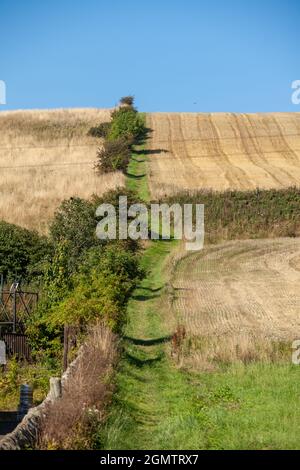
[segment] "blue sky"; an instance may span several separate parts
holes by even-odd
[[[204,112],[231,111],[235,112],[300,111],[300,107],[291,103],[291,82],[300,78],[300,7],[298,1],[256,0],[249,1],[143,0],[66,0],[36,1],[0,0],[0,79],[7,83],[7,105],[0,106],[0,110],[9,109],[75,107],[112,107],[120,96],[134,94],[141,111],[191,111]]]

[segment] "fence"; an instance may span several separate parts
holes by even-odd
[[[3,281],[1,282],[0,301],[0,339],[5,341],[8,356],[11,357],[15,355],[20,358],[24,358],[30,361],[30,350],[25,333],[25,324],[32,311],[36,306],[38,302],[38,293],[29,291],[23,291],[19,282],[15,281],[11,286],[10,289],[3,289]]]
[[[25,359],[30,362],[31,356],[31,352],[30,347],[27,340],[27,336],[25,334],[9,333],[3,333],[1,339],[5,342],[6,348],[6,352],[9,358],[14,356],[20,359]]]

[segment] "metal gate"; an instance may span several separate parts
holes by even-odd
[[[30,347],[27,340],[27,336],[23,334],[4,333],[1,339],[5,342],[6,346],[6,352],[9,358],[14,356],[18,359],[25,359],[29,362],[31,358],[31,354]]]
[[[6,345],[7,353],[9,357],[15,356],[19,358],[24,358],[30,361],[30,350],[25,333],[25,324],[32,311],[36,306],[38,302],[38,293],[29,291],[23,291],[19,282],[15,281],[11,286],[10,289],[1,289],[0,294],[0,339],[4,340]]]

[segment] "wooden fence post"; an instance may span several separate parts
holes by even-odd
[[[63,361],[63,371],[66,371],[68,365],[69,339],[69,328],[66,324],[64,327],[64,342]]]

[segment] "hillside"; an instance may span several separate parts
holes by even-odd
[[[62,200],[72,196],[87,198],[94,193],[101,194],[107,190],[124,184],[124,176],[119,173],[114,173],[103,176],[97,176],[93,167],[100,140],[87,135],[90,128],[102,122],[109,120],[110,110],[92,109],[72,109],[68,110],[20,111],[0,112],[0,190],[1,194],[0,207],[0,219],[23,226],[30,229],[36,229],[42,233],[47,233],[47,223]]]
[[[283,188],[291,186],[300,186],[300,113],[244,114],[220,113],[202,114],[190,113],[149,113],[147,117],[147,124],[152,130],[149,148],[149,183],[152,197],[159,197],[184,189],[193,190],[207,188],[218,190],[234,189],[249,190],[258,188]]]

